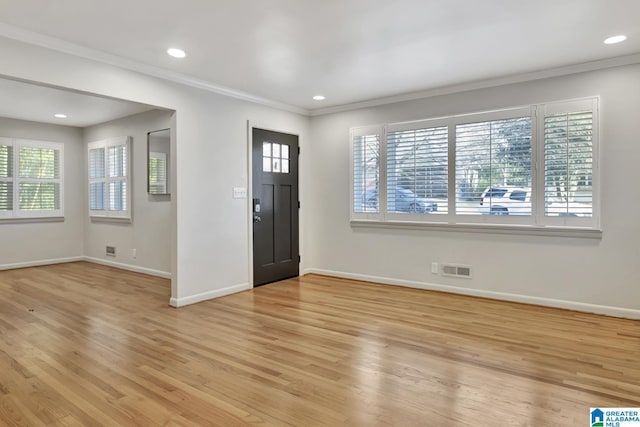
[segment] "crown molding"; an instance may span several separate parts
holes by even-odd
[[[281,110],[312,117],[420,99],[463,92],[574,74],[640,63],[640,53],[633,54],[549,69],[459,84],[362,101],[323,108],[307,109],[272,100],[234,89],[212,83],[208,81],[158,67],[145,64],[119,56],[65,41],[60,39],[19,28],[0,22],[0,36],[110,65],[221,95]]]
[[[46,48],[86,59],[106,64],[188,86],[225,96],[277,109],[307,116],[311,114],[309,110],[258,96],[245,92],[212,83],[205,80],[192,77],[187,75],[162,68],[145,64],[119,56],[65,41],[60,39],[19,28],[0,22],[0,36],[21,42]]]
[[[335,106],[310,110],[310,116],[318,116],[341,112],[349,111],[426,98],[494,87],[543,79],[563,76],[640,63],[640,52],[630,55],[622,56],[544,70],[501,77],[425,90],[426,91],[413,92]]]

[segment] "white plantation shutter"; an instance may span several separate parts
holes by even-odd
[[[30,218],[63,216],[63,144],[59,143],[16,139],[0,138],[0,217],[9,218]]]
[[[387,135],[387,209],[389,213],[417,214],[438,213],[447,214],[448,184],[448,126],[442,126],[434,127],[393,131],[389,131]]]
[[[3,138],[0,141],[0,217],[5,216],[9,216],[13,210],[13,165],[14,161],[13,156],[13,145],[11,141]]]
[[[89,159],[88,163],[89,167],[89,209],[93,211],[101,211],[105,210],[106,196],[106,172],[105,153],[106,149],[102,146],[97,148],[89,149]]]
[[[127,164],[127,144],[114,146],[108,148],[109,156],[109,165],[108,169],[110,181],[108,194],[109,204],[109,210],[114,211],[128,211],[127,202]]]
[[[381,187],[380,178],[381,148],[382,149],[380,128],[374,129],[359,129],[354,131],[352,135],[352,178],[351,182],[352,192],[352,214],[358,214],[362,218],[370,218],[375,217],[380,213],[381,199],[380,191]]]
[[[149,152],[149,193],[154,194],[167,194],[167,160],[166,162],[167,154],[163,152]],[[284,158],[282,161],[282,172],[287,174],[289,170],[288,155],[288,146],[284,144],[282,156]]]
[[[578,218],[588,219],[593,217],[593,205],[594,193],[593,189],[594,163],[594,105],[575,105],[573,111],[570,104],[562,111],[562,105],[555,105],[545,110],[544,123],[544,183],[545,217]]]
[[[469,226],[488,224],[483,229],[505,229],[510,226],[515,229],[546,233],[564,232],[592,237],[599,236],[598,97],[589,98],[423,120],[351,129],[351,220],[355,226],[377,221],[402,227],[421,222],[442,225]]]
[[[61,189],[60,178],[60,150],[53,148],[26,146],[21,145],[19,149],[19,164],[18,205],[20,210],[27,211],[60,211],[60,193]]]
[[[489,215],[509,215],[532,216],[532,208],[530,199],[532,178],[531,172],[532,156],[532,121],[530,116],[526,116],[461,124],[456,125],[456,214],[461,215],[478,215],[483,213]],[[524,198],[519,197],[498,199],[494,197],[483,200],[483,194],[488,190],[496,187],[505,188],[517,191],[517,194],[525,194]]]
[[[131,219],[130,168],[131,137],[119,137],[107,140],[92,142],[88,146],[89,207],[90,217],[110,217]]]

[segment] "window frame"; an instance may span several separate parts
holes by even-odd
[[[599,97],[586,98],[540,104],[541,113],[537,124],[540,140],[537,149],[540,160],[539,165],[540,172],[537,176],[536,197],[544,202],[538,204],[539,211],[537,216],[541,226],[570,228],[581,227],[592,229],[600,229],[600,214],[601,210],[600,201],[601,176],[600,171],[600,128]],[[545,140],[544,142],[545,117],[549,115],[574,112],[585,110],[592,110],[592,175],[591,179],[592,197],[592,218],[582,218],[545,216],[544,212],[545,188],[544,174],[545,174],[544,156]]]
[[[386,174],[382,174],[381,164],[386,161],[386,134],[385,130],[383,126],[366,126],[364,127],[352,128],[350,131],[350,179],[350,202],[349,206],[352,220],[357,220],[380,221],[384,220],[382,206],[386,204],[386,191],[380,191],[381,188],[386,188]],[[355,172],[355,138],[377,135],[379,140],[378,175],[379,175],[378,192],[378,212],[355,212],[354,208],[355,204],[355,190],[354,186]]]
[[[0,145],[7,145],[13,147],[13,163],[12,170],[14,175],[10,178],[0,178],[1,182],[11,182],[13,190],[12,210],[0,211],[0,220],[7,220],[64,218],[64,143],[60,142],[47,141],[18,138],[0,137]],[[20,176],[20,148],[50,149],[58,151],[59,167],[59,178],[24,178]],[[34,183],[55,183],[59,184],[59,209],[45,210],[24,210],[20,209],[20,184],[25,182]]]
[[[350,222],[356,226],[374,225],[393,228],[420,227],[462,231],[472,229],[483,231],[499,230],[505,232],[528,233],[543,230],[542,235],[564,230],[565,234],[580,236],[580,232],[587,237],[597,237],[601,236],[600,219],[600,190],[601,186],[600,167],[599,108],[600,100],[598,96],[577,99],[548,102],[503,109],[413,121],[372,126],[354,127],[350,131]],[[531,117],[531,215],[487,215],[457,214],[456,209],[456,126],[480,122],[517,118]],[[448,212],[444,214],[437,213],[415,214],[393,213],[387,212],[387,133],[438,127],[446,124],[449,128],[448,187]],[[546,116],[563,112],[569,113],[587,110],[592,111],[592,211],[591,217],[562,217],[545,216],[545,136],[544,129]],[[380,134],[380,146],[379,173],[380,177],[379,212],[375,214],[354,213],[354,146],[356,136]]]
[[[87,186],[87,207],[90,218],[103,219],[125,220],[132,221],[132,189],[131,185],[132,179],[132,145],[130,136],[122,136],[91,142],[87,144],[87,166],[86,170]],[[109,160],[108,148],[124,146],[126,151],[125,172],[124,176],[110,177]],[[125,201],[127,210],[109,210],[109,204],[110,190],[109,183],[123,181],[123,177],[126,184],[126,196]],[[100,178],[90,178],[90,161],[91,163],[90,152],[95,149],[104,149],[104,177]],[[104,205],[105,209],[99,210],[91,210],[91,183],[104,183],[104,192],[105,196]]]
[[[448,205],[448,209],[446,214],[441,213],[429,214],[387,212],[388,207],[386,198],[383,219],[393,221],[409,221],[433,223],[440,223],[444,222],[449,223],[452,221],[451,214],[451,171],[455,164],[455,157],[453,157],[454,164],[452,162],[451,139],[451,128],[452,118],[436,118],[410,122],[406,122],[388,125],[384,126],[384,148],[383,152],[385,169],[380,171],[381,178],[384,175],[385,197],[388,191],[387,184],[388,170],[387,172],[388,133],[443,127],[448,127],[448,132],[447,141],[448,147],[447,164],[448,177],[447,181]]]
[[[527,117],[531,118],[531,129],[532,133],[531,138],[532,153],[531,164],[532,184],[535,179],[536,171],[536,156],[535,143],[537,135],[536,105],[519,107],[501,110],[469,114],[462,116],[456,116],[457,119],[452,127],[453,141],[449,143],[454,146],[453,161],[453,173],[454,182],[457,176],[456,161],[456,149],[457,145],[456,128],[459,125],[505,120]],[[453,204],[452,215],[452,224],[486,224],[522,226],[532,225],[530,218],[535,221],[534,207],[536,203],[536,199],[532,187],[531,198],[532,212],[531,216],[472,215],[466,214],[458,214],[457,209],[456,188],[452,188],[453,194],[449,193],[449,205]],[[501,185],[492,185],[488,188],[501,187]]]

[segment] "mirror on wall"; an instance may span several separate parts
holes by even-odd
[[[170,129],[148,132],[148,172],[147,176],[148,180],[148,193],[154,195],[166,195],[170,194],[169,170],[170,158]]]

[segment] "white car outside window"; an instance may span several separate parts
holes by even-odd
[[[487,215],[532,215],[531,194],[531,188],[523,187],[501,186],[495,186],[486,189],[483,193],[480,200],[480,213]]]

